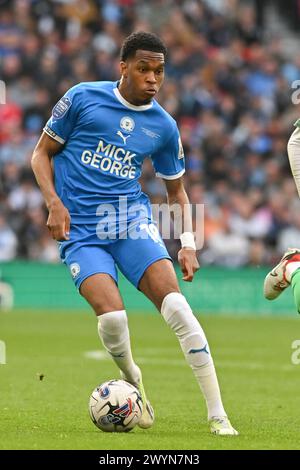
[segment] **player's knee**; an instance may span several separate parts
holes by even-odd
[[[108,312],[98,317],[98,329],[99,335],[102,341],[104,346],[109,353],[113,355],[118,354],[123,351],[125,347],[129,340],[129,334],[127,322],[127,318],[125,310],[116,311]]]
[[[175,311],[189,310],[191,311],[190,307],[185,297],[181,293],[177,292],[171,292],[166,295],[162,301],[161,310],[164,316],[171,316]]]
[[[178,294],[181,295],[180,293],[179,286],[178,289],[176,285],[163,285],[165,286],[161,286],[161,289],[155,292],[153,300],[159,311],[161,311],[164,300],[170,295],[174,294]]]
[[[112,312],[119,311],[123,310],[124,308],[122,301],[117,298],[111,297],[110,299],[108,295],[99,294],[96,295],[89,292],[87,296],[85,292],[81,292],[84,298],[86,299],[93,309],[97,317],[101,316],[104,314]]]
[[[186,299],[181,293],[173,292],[167,295],[166,295],[162,303],[161,312],[167,323],[172,324],[172,328],[179,333],[185,333],[181,330],[185,330],[185,326],[188,325],[189,329],[192,326],[198,327],[199,324],[191,309],[191,308]]]
[[[98,316],[98,320],[99,328],[103,331],[116,335],[126,330],[128,325],[127,316],[125,310],[117,310],[115,311],[110,311]]]
[[[108,302],[103,302],[99,301],[98,303],[96,300],[96,302],[92,304],[93,309],[95,313],[98,318],[102,317],[102,316],[115,311],[119,311],[123,309],[124,308],[123,305],[119,304],[120,305],[116,304],[114,305]]]
[[[101,326],[101,328],[108,332],[113,333],[117,333],[120,331],[124,331],[124,330],[127,326],[127,316],[125,310],[117,310],[113,311],[104,313],[98,317],[98,321]]]

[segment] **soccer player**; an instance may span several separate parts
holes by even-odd
[[[279,296],[287,287],[292,286],[295,302],[298,313],[300,313],[300,249],[294,248],[290,248],[283,256],[277,266],[274,267],[267,275],[264,282],[264,295],[266,299],[273,300]],[[295,129],[290,137],[287,147],[288,155],[292,173],[297,189],[300,198],[300,119],[298,119],[295,124]]]
[[[163,83],[166,48],[160,39],[152,33],[138,32],[129,36],[122,45],[120,67],[121,81],[81,83],[70,89],[55,106],[33,154],[32,167],[49,211],[47,224],[54,239],[58,240],[61,259],[69,268],[76,286],[80,293],[90,304],[97,315],[99,336],[121,372],[121,376],[140,390],[143,401],[143,414],[139,424],[141,428],[150,428],[154,419],[153,410],[145,394],[141,372],[132,357],[126,312],[118,287],[117,266],[130,282],[150,299],[177,336],[186,359],[192,369],[205,397],[211,432],[218,435],[236,435],[237,431],[231,425],[223,406],[216,374],[206,337],[187,301],[180,291],[171,259],[152,219],[149,199],[141,190],[139,182],[143,160],[150,156],[157,176],[165,181],[169,204],[178,203],[182,209],[182,217],[189,228],[180,235],[182,246],[178,256],[184,280],[191,282],[198,267],[191,217],[184,209],[189,203],[183,184],[184,156],[176,121],[153,99]]]

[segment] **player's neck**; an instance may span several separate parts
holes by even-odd
[[[118,88],[119,92],[124,99],[130,104],[136,106],[142,106],[149,105],[151,102],[151,100],[150,100],[146,102],[141,102],[138,100],[136,98],[130,91],[124,82],[121,80],[119,83]]]

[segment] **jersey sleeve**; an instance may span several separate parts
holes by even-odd
[[[80,108],[80,100],[79,95],[80,93],[77,85],[67,91],[63,97],[57,102],[52,111],[52,114],[50,118],[47,122],[43,130],[46,133],[51,137],[63,145],[67,141],[76,123]]]
[[[155,153],[151,155],[152,162],[157,176],[169,180],[176,179],[183,175],[185,171],[184,150],[181,141],[179,132],[177,126],[176,126],[171,136],[167,141],[165,145],[162,147]]]

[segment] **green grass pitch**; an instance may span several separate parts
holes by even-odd
[[[87,357],[86,352],[101,349],[97,335],[96,321],[92,313],[42,312],[20,312],[0,313],[0,340],[5,341],[7,350],[7,365],[0,365],[0,449],[96,449],[100,450],[151,449],[299,449],[300,410],[300,365],[291,365],[292,341],[300,338],[299,318],[249,318],[202,316],[201,322],[207,334],[214,357],[223,394],[223,400],[232,422],[241,434],[237,437],[217,437],[209,434],[204,401],[190,369],[185,363],[177,340],[158,315],[129,315],[129,319],[134,355],[143,370],[146,389],[156,412],[155,426],[148,430],[134,429],[132,433],[118,434],[104,433],[97,429],[90,420],[87,409],[90,392],[98,384],[109,379],[118,378],[118,371],[110,359],[98,360]]]

